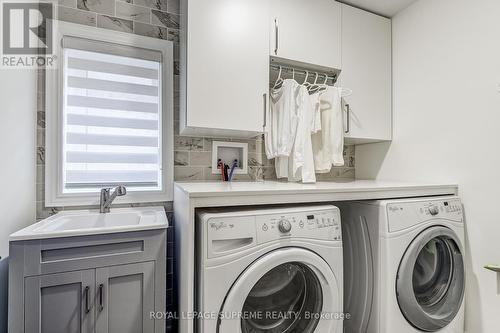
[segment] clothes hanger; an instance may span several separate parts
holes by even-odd
[[[314,80],[314,87],[310,89],[313,94],[319,92],[322,88],[325,83],[321,84],[322,83],[318,83],[319,75],[321,74],[317,73],[316,74],[316,78]],[[326,77],[327,77],[326,73],[325,76]]]
[[[316,93],[319,89],[320,88],[317,82],[319,75],[320,74],[316,72],[315,75],[315,77],[313,85],[310,86],[309,89],[310,94],[312,94]]]
[[[325,79],[322,85],[321,86],[320,90],[323,91],[325,91],[329,87],[327,83],[329,78],[327,74],[325,74]]]
[[[308,82],[309,75],[309,71],[306,71],[306,75],[303,83],[301,84],[307,88],[312,84]]]
[[[324,79],[323,83],[317,83],[316,79],[315,81],[315,85],[313,93],[319,92],[320,93],[324,91],[329,87],[327,84],[329,78],[327,74],[323,74],[325,78]]]
[[[273,89],[277,89],[281,86],[284,81],[281,76],[282,74],[282,66],[279,66],[279,69],[278,76],[273,87]]]

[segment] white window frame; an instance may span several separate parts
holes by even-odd
[[[162,90],[161,129],[162,145],[162,182],[161,191],[142,191],[138,190],[128,191],[127,195],[116,198],[115,203],[137,203],[173,201],[173,162],[174,158],[173,151],[173,46],[173,42],[148,37],[65,22],[58,22],[57,38],[54,45],[58,62],[63,59],[61,43],[63,36],[71,36],[136,47],[158,51],[162,53]],[[100,198],[98,192],[77,193],[63,193],[63,185],[62,158],[63,150],[62,116],[63,108],[63,76],[62,65],[54,69],[47,69],[46,74],[46,130],[45,173],[45,207],[92,205],[98,205]]]

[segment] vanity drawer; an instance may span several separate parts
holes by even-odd
[[[24,245],[24,276],[31,276],[86,269],[137,262],[154,261],[160,256],[165,257],[166,239],[166,229],[133,232],[95,235],[29,241],[19,241],[16,245]]]

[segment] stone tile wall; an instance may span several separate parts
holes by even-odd
[[[174,86],[175,143],[174,176],[176,181],[191,181],[218,180],[218,174],[212,174],[211,165],[211,151],[212,139],[180,136],[179,131],[179,32],[180,25],[179,0],[59,0],[58,11],[58,19],[63,21],[138,34],[151,37],[173,41],[175,53]],[[74,208],[46,208],[44,204],[45,129],[45,71],[40,71],[38,79],[37,147],[37,219],[43,219],[62,209],[76,209]],[[266,159],[263,138],[258,137],[250,140],[238,140],[230,138],[218,138],[219,141],[232,141],[247,142],[249,146],[249,175],[236,175],[234,180],[245,181],[275,179],[274,162]],[[328,174],[318,175],[318,180],[322,181],[343,178],[354,178],[354,146],[347,146],[344,152],[346,163],[345,167],[335,168]],[[172,202],[156,204],[165,206],[168,212],[172,212]]]

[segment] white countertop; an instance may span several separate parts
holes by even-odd
[[[443,184],[381,181],[367,180],[347,180],[345,181],[319,182],[312,184],[293,183],[274,181],[252,182],[189,182],[191,183],[178,182],[175,184],[177,188],[182,190],[189,198],[205,197],[238,196],[254,196],[276,194],[309,194],[332,193],[350,193],[388,191],[405,191],[409,192],[418,191],[414,196],[426,195],[455,194],[458,189],[458,185],[454,184]],[[423,194],[420,192],[428,192],[428,194]]]

